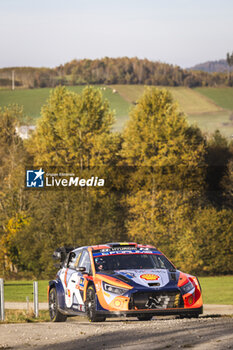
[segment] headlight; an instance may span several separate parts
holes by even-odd
[[[103,283],[103,287],[105,291],[116,294],[121,295],[127,292],[128,290],[128,289],[116,287],[112,285],[108,284],[104,282]]]
[[[193,284],[189,281],[188,283],[181,287],[180,288],[183,294],[185,294],[189,292],[193,289],[194,289],[194,288]]]

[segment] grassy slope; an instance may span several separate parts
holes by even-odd
[[[10,90],[1,90],[0,93],[0,105],[1,107],[6,106],[10,104],[16,103],[24,106],[24,110],[25,114],[33,118],[33,119],[37,118],[40,114],[40,111],[42,106],[46,101],[49,96],[49,94],[50,88],[45,88],[41,89],[31,89],[23,90],[25,89],[12,91]]]
[[[192,89],[183,87],[171,87],[167,88],[170,90],[174,98],[178,102],[180,109],[184,111],[187,116],[188,121],[192,124],[196,124],[205,132],[209,134],[214,132],[218,128],[224,135],[230,137],[233,133],[233,124],[229,122],[230,111],[226,109],[222,109],[230,106],[230,98],[233,88],[219,88],[217,95],[222,98],[218,100],[211,99],[212,95],[208,92],[215,89],[209,88]],[[143,94],[145,87],[141,85],[113,85],[112,88],[115,88],[124,99],[131,103],[137,101],[139,97]],[[224,104],[224,96],[226,96],[226,101]],[[202,91],[207,92],[205,96]],[[232,105],[233,103],[233,97],[232,99]]]
[[[51,88],[45,88],[41,89],[37,89],[17,90],[13,91],[9,90],[0,90],[0,106],[2,107],[11,104],[16,103],[24,106],[24,112],[35,121],[40,115],[40,111],[43,104],[45,104],[50,92]],[[126,101],[118,94],[113,94],[112,89],[106,87],[106,90],[101,90],[103,94],[103,97],[108,99],[110,104],[110,109],[115,110],[115,114],[118,122],[124,117],[128,115],[130,104]],[[84,87],[85,86],[76,86],[67,88],[79,94]]]
[[[169,87],[174,99],[178,101],[180,107],[187,115],[189,123],[196,123],[205,132],[211,133],[218,129],[226,136],[231,136],[233,133],[233,123],[229,123],[229,117],[231,113],[230,109],[233,109],[233,88],[203,88],[191,89],[183,87]],[[115,110],[116,122],[113,130],[121,130],[128,119],[129,112],[132,107],[134,102],[143,94],[145,87],[142,85],[113,85],[101,90],[104,97],[108,99],[110,104],[110,108]],[[41,107],[46,101],[49,96],[50,87],[45,89],[17,90],[13,91],[7,90],[0,90],[0,107],[12,103],[16,103],[24,105],[25,114],[33,118],[34,122],[39,117]],[[80,93],[84,86],[69,87],[70,90]],[[118,93],[114,94],[112,89],[116,89]]]
[[[229,137],[233,134],[233,124],[229,119],[231,112],[225,110],[221,112],[214,113],[195,115],[188,115],[188,121],[192,124],[197,124],[205,133],[209,134],[213,133],[216,129],[220,130],[220,131],[224,136]]]
[[[179,104],[181,109],[187,114],[213,113],[221,111],[221,108],[211,101],[204,96],[193,90],[189,88],[181,87],[168,87],[168,90],[170,90],[173,96],[174,100],[177,100]],[[112,85],[111,87],[116,89],[123,98],[127,101],[131,103],[137,101],[139,97],[143,94],[145,87],[141,85]]]
[[[203,296],[205,304],[226,304],[233,305],[233,276],[220,276],[218,277],[201,277],[200,281],[202,288]],[[9,282],[5,282],[5,301],[15,301],[26,302],[26,296],[29,296],[30,301],[34,300],[32,295],[33,289],[33,281],[11,281]],[[48,281],[39,281],[39,302],[47,302],[47,291]]]
[[[233,88],[229,87],[224,87],[226,88],[196,88],[195,91],[205,96],[213,101],[218,105],[223,108],[226,109],[233,111]]]
[[[170,90],[175,100],[177,100],[180,105],[181,109],[188,115],[192,114],[209,113],[214,113],[220,111],[221,109],[220,107],[214,104],[214,103],[190,88],[179,87],[177,88],[170,88]]]

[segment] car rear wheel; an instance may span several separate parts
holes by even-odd
[[[96,294],[94,289],[93,286],[89,286],[87,290],[86,304],[87,314],[88,320],[91,322],[104,322],[106,318],[107,317],[103,316],[97,315],[96,310]]]
[[[154,317],[151,315],[143,314],[145,315],[138,315],[137,317],[139,321],[149,321]]]
[[[51,321],[56,322],[65,322],[67,318],[67,316],[62,314],[58,309],[57,295],[56,290],[55,288],[51,288],[49,292],[49,312]]]

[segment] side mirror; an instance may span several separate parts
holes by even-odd
[[[76,271],[79,272],[85,272],[86,270],[86,268],[84,267],[76,267]]]

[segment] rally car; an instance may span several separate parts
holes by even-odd
[[[52,321],[57,322],[66,321],[67,317],[86,314],[91,323],[105,321],[106,317],[125,315],[136,317],[140,320],[149,320],[155,315],[179,315],[183,317],[197,317],[203,311],[203,304],[200,285],[197,277],[181,272],[158,250],[153,246],[134,243],[108,243],[101,245],[81,247],[75,249],[69,248],[59,248],[54,253],[54,257],[60,259],[60,267],[55,280],[50,280],[48,288],[48,297],[50,317]]]

